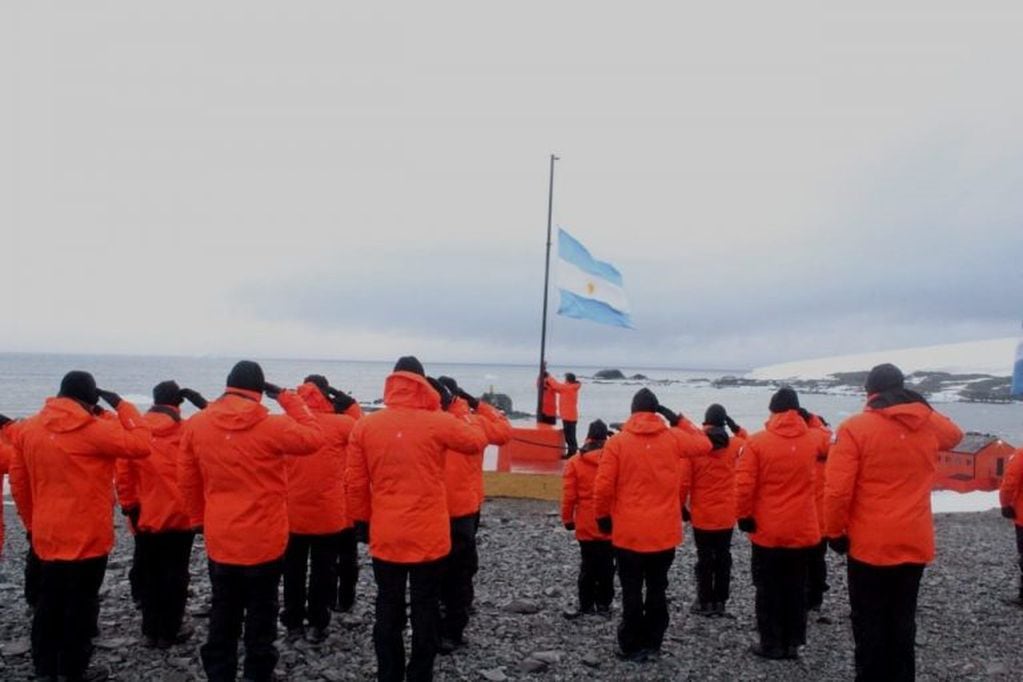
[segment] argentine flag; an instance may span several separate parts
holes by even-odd
[[[622,278],[618,270],[609,263],[594,259],[583,245],[564,230],[559,228],[558,239],[559,256],[557,277],[560,299],[558,314],[572,318],[589,320],[603,324],[634,329],[629,313],[629,306],[623,289]]]

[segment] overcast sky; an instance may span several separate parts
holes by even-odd
[[[107,352],[386,359],[412,351],[431,361],[533,362],[538,350],[549,154],[557,153],[554,220],[622,272],[637,329],[630,332],[551,315],[551,362],[732,368],[836,354],[1015,335],[1023,312],[1023,93],[1019,85],[1023,7],[1018,3],[925,3],[920,10],[893,10],[891,2],[857,3],[849,10],[780,3],[415,3],[399,9],[380,3],[292,2],[21,2],[0,3],[0,351]]]

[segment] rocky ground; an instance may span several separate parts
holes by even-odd
[[[477,590],[477,612],[470,627],[471,647],[437,661],[437,679],[501,680],[510,679],[574,680],[591,678],[661,680],[850,679],[853,664],[843,559],[829,554],[832,590],[826,597],[824,614],[832,623],[812,622],[800,662],[764,662],[746,651],[755,636],[747,541],[741,536],[734,543],[733,597],[728,607],[734,618],[706,619],[687,614],[694,592],[692,573],[695,557],[688,537],[671,572],[671,623],[661,660],[645,664],[621,663],[612,656],[615,622],[593,617],[572,622],[562,619],[562,609],[573,604],[578,550],[569,533],[561,530],[553,503],[511,500],[488,501],[480,537],[482,567]],[[1018,639],[1023,629],[1023,609],[1001,602],[1015,591],[1018,570],[1011,526],[994,512],[937,516],[939,559],[925,574],[920,600],[917,659],[919,679],[1019,679],[1023,669],[1023,652]],[[196,647],[205,635],[206,621],[195,617],[196,640],[163,653],[142,648],[139,642],[139,617],[130,600],[127,582],[131,541],[122,531],[104,583],[101,622],[95,661],[110,668],[118,680],[203,680]],[[282,657],[277,670],[288,680],[361,680],[373,677],[375,664],[371,640],[373,585],[368,565],[361,575],[360,600],[353,614],[333,624],[330,638],[322,645],[279,643]],[[8,537],[0,568],[0,680],[30,679],[28,648],[29,619],[21,595],[24,540],[10,506],[5,509]],[[193,607],[208,595],[201,544],[193,556]]]

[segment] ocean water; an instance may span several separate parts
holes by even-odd
[[[20,354],[0,354],[0,412],[11,417],[25,417],[37,411],[47,397],[56,394],[61,377],[72,368],[91,371],[101,387],[117,392],[143,409],[149,405],[151,386],[168,378],[195,389],[211,399],[221,394],[227,374],[237,358],[218,358]],[[650,379],[641,381],[595,382],[589,379],[598,368],[553,366],[549,369],[560,378],[566,370],[575,372],[584,384],[580,394],[580,430],[584,435],[587,422],[599,417],[610,423],[628,418],[631,397],[642,385],[653,389],[663,403],[699,422],[707,405],[717,402],[725,406],[734,419],[751,431],[759,429],[768,416],[769,388],[714,388],[707,382],[728,372],[618,367],[628,376],[641,373]],[[282,386],[296,386],[308,373],[324,374],[334,385],[349,392],[362,403],[381,399],[384,381],[394,363],[323,360],[260,359],[268,380]],[[430,363],[428,358],[423,358],[428,374],[452,376],[473,395],[490,390],[509,394],[517,411],[534,412],[536,366]],[[1016,445],[1023,445],[1023,404],[938,403],[935,407],[949,415],[965,430],[993,433]],[[802,394],[802,404],[834,425],[863,408],[863,398],[849,396]]]

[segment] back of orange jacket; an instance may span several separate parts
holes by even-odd
[[[138,527],[141,531],[152,532],[187,530],[192,527],[182,499],[178,482],[178,464],[181,456],[180,443],[183,423],[178,408],[161,404],[151,409],[142,418],[152,435],[150,457],[139,460],[119,459],[116,464],[116,481],[118,497],[122,507],[127,508],[138,504],[140,511]]]
[[[849,555],[862,562],[881,566],[905,563],[928,563],[933,560],[935,551],[933,522],[930,503],[938,451],[952,449],[962,437],[962,432],[949,419],[922,403],[912,402],[879,409],[868,408],[862,413],[849,418],[838,427],[836,439],[828,456],[824,505],[827,537],[849,536]]]
[[[800,548],[820,544],[821,535],[816,512],[814,474],[817,457],[827,449],[817,433],[812,433],[797,409],[771,415],[764,430],[752,435],[745,446],[737,464],[736,479],[736,513],[739,518],[753,517],[756,523],[756,531],[750,535],[750,540],[761,547]]]
[[[464,456],[476,454],[486,446],[486,436],[482,428],[467,418],[440,411],[440,397],[423,376],[399,370],[386,378],[384,395],[385,409],[369,414],[357,422],[349,441],[346,481],[352,519],[370,523],[370,555],[389,562],[416,563],[439,559],[450,552],[450,529],[445,484],[445,450],[452,450]]]
[[[290,533],[303,534],[332,534],[352,525],[348,518],[344,480],[347,443],[356,421],[350,416],[335,413],[334,406],[314,383],[305,383],[296,390],[313,412],[322,429],[326,444],[312,455],[287,457],[288,516]]]
[[[610,536],[600,532],[596,522],[595,489],[597,473],[603,449],[587,450],[585,446],[578,454],[572,456],[566,463],[563,475],[561,510],[563,523],[575,522],[575,536],[578,541],[611,540]]]
[[[563,421],[578,421],[578,400],[581,384],[577,382],[560,382],[552,378],[548,378],[547,385],[556,393],[557,399],[557,410]]]
[[[625,424],[622,431],[607,441],[599,464],[595,488],[595,506],[597,518],[612,516],[612,544],[617,547],[638,552],[666,551],[679,545],[683,538],[681,507],[687,495],[691,474],[690,458],[686,456],[687,436],[677,429],[670,429],[658,414],[638,411]]]
[[[181,441],[182,452],[179,479],[182,496],[192,524],[203,526],[208,557],[216,562],[237,565],[254,565],[277,560],[283,555],[288,539],[287,485],[285,455],[311,454],[323,447],[325,440],[318,421],[300,397],[292,391],[281,391],[278,400],[286,415],[271,415],[261,403],[262,393],[228,387],[224,395],[189,420]]]
[[[729,437],[728,445],[692,456],[692,480],[689,493],[692,528],[709,531],[730,529],[734,527],[736,522],[735,473],[736,462],[746,440],[737,436]]]
[[[1017,526],[1023,526],[1023,448],[1017,450],[1011,455],[1002,480],[999,491],[1000,503],[1002,507],[1013,507],[1015,513],[1014,521]]]
[[[538,379],[538,385],[542,385],[541,411],[543,415],[551,417],[557,417],[558,413],[557,398],[557,394],[553,386],[556,382],[552,377],[548,376],[542,379],[542,382]]]
[[[826,426],[819,416],[811,414],[810,418],[807,422],[810,432],[816,435],[822,442],[821,453],[817,457],[815,469],[815,499],[818,522],[822,537],[826,537],[826,533],[824,509],[824,493],[826,485],[826,465],[833,434],[830,428]]]
[[[123,399],[116,408],[117,418],[99,418],[74,399],[57,397],[48,399],[40,413],[19,424],[14,436],[14,452],[10,469],[11,491],[26,529],[31,532],[33,549],[45,561],[89,559],[109,554],[113,546],[114,462],[116,458],[140,458],[150,456],[150,434],[136,408]]]
[[[486,446],[470,456],[451,450],[445,451],[445,486],[449,515],[453,518],[474,514],[480,510],[484,496],[483,483],[483,463]],[[461,418],[466,418],[481,427],[486,435],[488,444],[503,445],[510,439],[510,425],[505,417],[499,410],[484,402],[480,402],[475,413],[471,411],[469,405],[464,399],[456,397],[448,411],[452,415]]]

